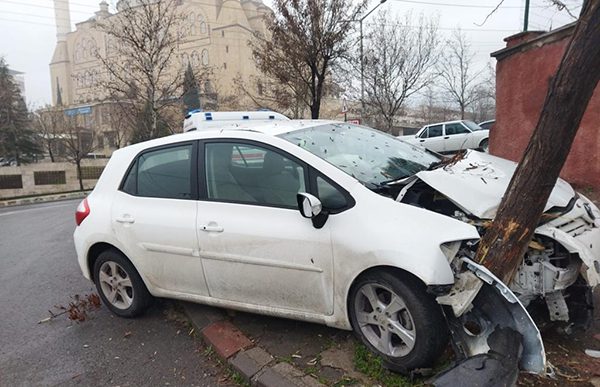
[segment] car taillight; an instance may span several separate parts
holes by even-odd
[[[83,200],[82,200],[78,206],[76,211],[75,218],[77,226],[79,226],[83,221],[90,213],[90,209],[88,203],[87,198]]]

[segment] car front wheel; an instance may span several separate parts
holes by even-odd
[[[351,291],[349,305],[351,322],[354,330],[364,344],[383,359],[385,366],[395,371],[404,373],[417,368],[430,367],[443,351],[448,341],[448,330],[440,307],[432,296],[426,293],[424,285],[413,279],[406,276],[399,278],[393,273],[378,271],[364,276],[355,283]]]
[[[122,317],[134,317],[142,314],[151,303],[152,298],[141,278],[130,261],[119,252],[114,250],[108,250],[100,254],[94,265],[94,277],[97,290],[105,305],[115,314]]]

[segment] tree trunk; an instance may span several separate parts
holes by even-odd
[[[540,117],[529,143],[503,198],[494,221],[481,240],[476,260],[483,264],[505,282],[510,282],[523,258],[524,254],[568,154],[584,113],[600,78],[600,7],[600,0],[592,0],[585,3],[570,44],[563,57],[557,72],[549,88]]]
[[[76,161],[77,172],[80,189],[80,191],[84,191],[83,181],[82,177],[81,168],[81,160],[79,159],[74,160]]]

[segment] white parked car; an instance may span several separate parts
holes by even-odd
[[[566,182],[559,180],[546,207],[547,216],[541,223],[514,281],[508,287],[472,260],[480,236],[493,216],[515,167],[514,163],[472,150],[463,159],[452,165],[437,155],[370,128],[338,122],[284,120],[225,122],[220,129],[196,128],[192,131],[133,145],[115,151],[93,191],[77,208],[74,239],[82,274],[94,282],[104,303],[118,316],[131,317],[143,313],[153,297],[165,297],[320,323],[354,332],[393,369],[401,371],[430,366],[446,346],[450,332],[465,356],[488,351],[487,338],[499,327],[524,336],[520,367],[531,372],[545,372],[545,355],[538,331],[524,305],[547,305],[551,320],[574,322],[587,320],[589,308],[586,297],[600,279],[600,212],[590,201],[574,192]]]
[[[427,125],[420,129],[415,135],[401,136],[401,139],[410,143],[421,146],[438,153],[454,153],[466,149],[480,149],[487,153],[489,146],[489,130],[483,129],[478,125],[471,121],[465,120],[459,120]]]

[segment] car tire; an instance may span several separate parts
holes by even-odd
[[[151,304],[153,299],[134,266],[122,253],[111,249],[101,253],[95,262],[93,270],[96,288],[104,304],[115,314],[121,317],[129,318],[138,316],[144,313]]]
[[[480,142],[479,147],[483,152],[488,153],[489,153],[489,139],[485,139]]]
[[[424,285],[417,280],[405,275],[400,276],[392,272],[376,271],[363,276],[352,287],[349,299],[349,315],[354,332],[367,347],[382,358],[384,366],[396,372],[407,373],[412,369],[429,367],[440,357],[448,342],[448,328],[441,308],[433,296],[427,293]]]

